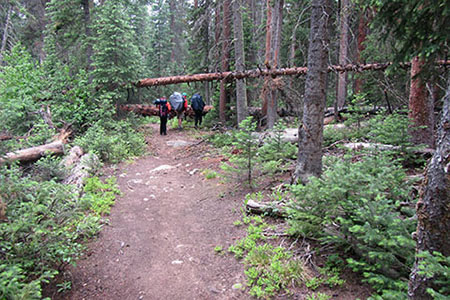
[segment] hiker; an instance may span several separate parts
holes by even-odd
[[[203,110],[205,106],[205,104],[203,100],[201,95],[197,93],[196,93],[192,96],[191,101],[191,106],[194,112],[195,116],[195,128],[198,128],[198,126],[201,126],[203,113]]]
[[[182,129],[182,121],[184,117],[184,113],[187,109],[188,105],[187,104],[186,96],[184,96],[177,92],[175,92],[170,96],[169,100],[172,108],[176,112],[178,121],[178,129]],[[184,93],[183,93],[183,94],[187,95]]]
[[[170,110],[171,110],[171,106],[169,102],[167,101],[165,97],[161,97],[161,98],[154,101],[153,103],[157,105],[159,109],[160,123],[160,135],[167,135],[167,122]]]

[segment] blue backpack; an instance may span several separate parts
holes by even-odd
[[[191,99],[191,106],[193,110],[198,111],[203,111],[205,104],[202,99],[202,96],[196,93],[196,94],[193,95]]]

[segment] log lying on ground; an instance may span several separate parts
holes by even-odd
[[[67,142],[67,138],[70,136],[71,132],[69,131],[63,130],[60,134],[56,139],[56,140],[48,144],[37,146],[8,153],[4,156],[0,158],[0,164],[10,161],[14,161],[27,162],[36,160],[43,156],[50,154],[62,154],[64,151],[64,146]]]
[[[159,110],[157,106],[148,104],[123,104],[118,106],[119,110],[132,112],[145,116],[158,116],[159,114]],[[189,108],[185,111],[185,115],[189,117],[194,117],[194,112],[190,106],[187,107]],[[213,106],[205,106],[203,111],[203,115],[207,114],[209,111],[213,109]],[[171,111],[169,115],[174,116],[177,114],[173,111]]]
[[[78,192],[81,192],[82,188],[84,184],[84,180],[90,176],[91,174],[95,174],[101,165],[99,158],[95,154],[91,153],[83,154],[82,148],[74,149],[77,147],[73,147],[69,155],[61,162],[69,171],[68,175],[63,181],[63,183],[68,184],[72,184],[76,186]]]
[[[247,211],[256,214],[263,214],[272,215],[280,217],[286,217],[287,215],[284,207],[279,205],[273,206],[271,206],[264,204],[256,202],[250,199],[247,203],[246,206]]]
[[[390,144],[370,143],[357,142],[355,143],[347,143],[343,145],[346,148],[350,150],[359,150],[363,149],[374,150],[380,150],[384,151],[391,150],[399,150],[403,149],[399,146],[389,145]],[[418,149],[410,147],[407,147],[406,150],[411,150],[411,152],[417,154],[430,155],[430,156],[434,153],[434,149],[428,148]]]
[[[252,78],[267,76],[275,77],[279,76],[300,75],[305,75],[307,71],[307,67],[291,67],[293,68],[269,69],[258,69],[248,70],[241,72],[230,72],[208,73],[204,73],[189,75],[185,75],[143,79],[134,84],[138,87],[143,87],[158,86],[183,83],[204,81],[227,80],[237,79]],[[384,70],[393,64],[389,62],[387,63],[357,64],[348,64],[344,66],[334,65],[328,67],[328,72],[361,72],[369,70]],[[445,66],[450,65],[450,61],[438,61],[436,65]],[[409,67],[411,63],[404,63],[399,66],[405,67]]]

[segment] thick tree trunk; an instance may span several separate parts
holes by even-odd
[[[442,253],[447,258],[450,254],[450,213],[449,209],[450,201],[450,176],[449,172],[450,162],[450,79],[447,84],[447,92],[445,96],[440,125],[438,131],[437,147],[427,170],[424,189],[421,193],[420,198],[416,206],[417,212],[418,223],[416,235],[417,241],[416,254],[427,250],[431,253],[435,251]],[[418,273],[418,266],[423,259],[416,257],[415,263],[410,276],[408,295],[410,299],[433,299],[426,291],[426,289],[433,286],[433,278],[429,278]]]
[[[339,24],[340,29],[339,56],[339,65],[345,65],[348,61],[348,34],[349,28],[348,21],[350,13],[350,9],[349,0],[341,0],[341,8]],[[338,74],[337,95],[336,100],[337,104],[337,108],[340,109],[345,105],[347,94],[347,73],[343,72]]]
[[[64,145],[67,141],[67,138],[70,136],[71,132],[65,131],[58,136],[57,140],[48,144],[42,145],[7,153],[4,157],[0,157],[0,165],[6,162],[18,161],[23,162],[27,162],[36,160],[43,156],[50,154],[62,154],[64,151]]]
[[[272,11],[271,0],[267,0],[266,3],[267,16],[266,19],[266,31],[265,54],[265,59],[264,63],[267,69],[271,69],[270,63],[271,59],[270,54],[271,44],[272,38],[271,40],[272,28]],[[261,92],[262,106],[262,110],[263,116],[266,116],[267,114],[268,99],[270,91],[269,84],[270,86],[270,77],[265,75],[263,87]]]
[[[230,48],[229,46],[231,34],[231,12],[230,10],[231,0],[224,0],[223,7],[223,17],[222,24],[223,28],[222,35],[222,47],[221,70],[223,72],[229,71],[229,54]],[[219,111],[219,117],[222,124],[226,124],[226,113],[227,95],[227,91],[226,87],[227,79],[222,79],[220,83],[220,88]]]
[[[226,72],[208,73],[189,75],[185,75],[143,79],[134,84],[138,87],[143,87],[158,86],[191,82],[208,81],[212,81],[225,79],[229,80],[247,78],[254,78],[266,76],[270,76],[274,77],[278,76],[305,75],[308,69],[307,67],[292,67],[294,68],[266,69],[261,69],[247,70],[243,72]],[[376,71],[382,71],[387,69],[393,63],[372,63],[362,65],[352,64],[348,64],[344,66],[339,66],[335,65],[329,66],[325,69],[329,72],[361,72],[369,70]],[[440,61],[436,64],[443,66],[450,66],[450,61]],[[400,65],[404,67],[409,67],[411,63],[404,63]]]
[[[3,33],[0,51],[0,65],[4,64],[3,63],[3,55],[6,49],[6,46],[9,35],[8,30],[9,32],[10,20],[12,10],[12,6],[10,6],[8,10],[7,16],[4,28]]]
[[[241,12],[240,10],[242,6],[242,0],[234,0],[233,6],[234,24],[235,67],[237,72],[243,72],[245,69],[245,59],[243,35],[243,28]],[[237,118],[237,122],[238,126],[248,115],[247,102],[246,83],[245,79],[238,79],[236,82],[236,96]]]
[[[361,54],[364,50],[365,46],[364,42],[366,41],[367,33],[368,18],[367,15],[367,9],[363,8],[362,8],[360,13],[358,27],[357,47],[356,60],[357,64],[361,64],[362,63]],[[354,94],[357,94],[361,92],[363,82],[361,78],[359,77],[355,80],[354,87]]]
[[[210,65],[209,56],[210,41],[209,32],[210,18],[206,17],[203,23],[204,31],[204,45],[208,50],[205,51],[204,60],[203,64],[205,67],[205,71],[209,73],[209,63]],[[211,104],[210,90],[210,86],[209,82],[204,82],[204,96],[206,104],[209,105]],[[206,0],[204,5],[205,7],[205,14],[208,14],[210,10],[210,0]]]
[[[418,144],[426,144],[430,147],[434,147],[434,104],[432,100],[428,95],[425,84],[422,77],[419,76],[424,62],[420,57],[416,57],[412,60],[411,69],[411,81],[409,101],[409,117],[412,122],[411,134],[413,143]]]
[[[305,94],[303,114],[303,121],[299,128],[299,148],[297,164],[293,180],[306,182],[310,176],[319,176],[322,171],[322,157],[323,127],[324,113],[326,98],[327,65],[328,53],[328,38],[329,6],[329,0],[313,0],[311,4],[311,14],[308,56],[308,70],[305,85]]]
[[[275,5],[272,14],[272,27],[270,57],[271,58],[270,65],[274,69],[278,68],[279,58],[279,54],[281,43],[282,17],[284,2],[284,0],[275,0]],[[270,92],[268,100],[267,111],[267,128],[273,128],[274,125],[277,119],[277,100],[278,94],[277,87],[271,77],[270,80]]]

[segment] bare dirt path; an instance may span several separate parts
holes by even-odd
[[[72,281],[72,291],[63,295],[64,299],[249,299],[248,295],[238,289],[232,289],[236,283],[244,284],[243,265],[229,255],[221,256],[215,253],[214,249],[217,245],[226,247],[243,233],[232,222],[240,218],[239,201],[221,197],[226,187],[216,179],[207,180],[200,171],[206,168],[213,169],[218,167],[218,159],[205,154],[205,143],[194,144],[198,141],[187,135],[186,131],[169,130],[167,137],[158,134],[158,123],[151,126],[153,134],[149,140],[149,148],[152,153],[137,160],[130,164],[123,163],[114,171],[123,195],[118,198],[109,218],[109,224],[105,226],[97,240],[90,244],[88,254],[78,262],[76,267],[69,270],[69,276]],[[172,145],[174,141],[184,141],[192,144],[190,146]]]

